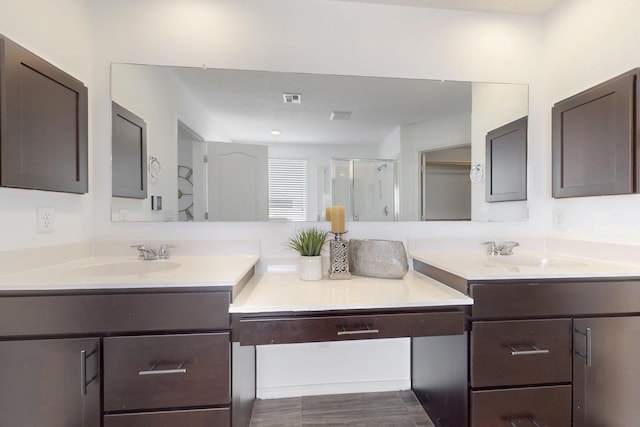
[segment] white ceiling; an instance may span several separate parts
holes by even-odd
[[[364,3],[382,4],[404,6],[444,9],[446,9],[487,12],[517,14],[540,16],[547,13],[563,0],[337,0],[340,1],[346,1]]]
[[[188,68],[175,68],[173,72],[183,85],[207,107],[220,130],[234,141],[249,143],[289,143],[377,145],[400,125],[410,124],[471,111],[471,84],[467,82],[444,82],[429,80],[304,74],[294,73]],[[298,93],[302,95],[302,104],[284,104],[283,93]],[[344,121],[330,120],[331,111],[352,112],[351,119]],[[274,128],[283,133],[277,137],[270,134]]]

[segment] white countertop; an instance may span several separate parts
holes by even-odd
[[[139,261],[134,257],[92,257],[6,275],[0,275],[0,290],[22,291],[41,290],[45,291],[60,290],[86,290],[132,288],[204,287],[232,287],[255,266],[259,258],[255,255],[236,255],[230,256],[217,255],[213,256],[173,256],[166,260]],[[159,269],[168,268],[161,271],[142,273],[130,273],[137,268],[137,263],[145,263],[144,268]]]
[[[402,308],[419,307],[433,307],[471,305],[473,300],[459,292],[421,274],[411,271],[402,279],[382,279],[354,276],[349,280],[330,280],[326,277],[319,281],[301,281],[296,273],[272,273],[254,276],[230,307],[230,313],[251,313],[296,312],[337,310]]]
[[[640,277],[640,259],[638,264],[612,262],[593,258],[577,257],[559,253],[546,253],[542,255],[535,253],[520,253],[508,256],[490,256],[484,253],[472,252],[423,252],[411,254],[411,258],[418,260],[468,280],[543,279],[584,278],[619,277]]]

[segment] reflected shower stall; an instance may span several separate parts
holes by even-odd
[[[345,207],[345,220],[350,221],[397,221],[398,215],[397,161],[387,159],[354,159],[332,158],[327,165],[323,172],[322,197],[321,206],[326,207],[334,205],[341,205]]]

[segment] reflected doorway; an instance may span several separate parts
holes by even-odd
[[[471,220],[471,183],[469,175],[471,164],[471,144],[462,146],[430,151],[421,152],[421,221],[456,220]]]

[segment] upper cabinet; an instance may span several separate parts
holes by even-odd
[[[638,191],[636,163],[635,156],[638,137],[635,125],[638,109],[636,105],[636,93],[638,89],[638,68],[555,104],[552,110],[552,147],[553,193],[554,198],[622,194],[628,194]]]
[[[486,138],[486,202],[518,201],[527,199],[527,140],[528,118],[524,117],[488,132]]]
[[[146,122],[140,117],[115,102],[112,102],[112,193],[114,197],[120,197],[142,199],[147,198],[146,127]]]
[[[24,188],[76,193],[86,193],[88,189],[88,139],[87,88],[79,81],[27,50],[0,35],[0,186]]]

